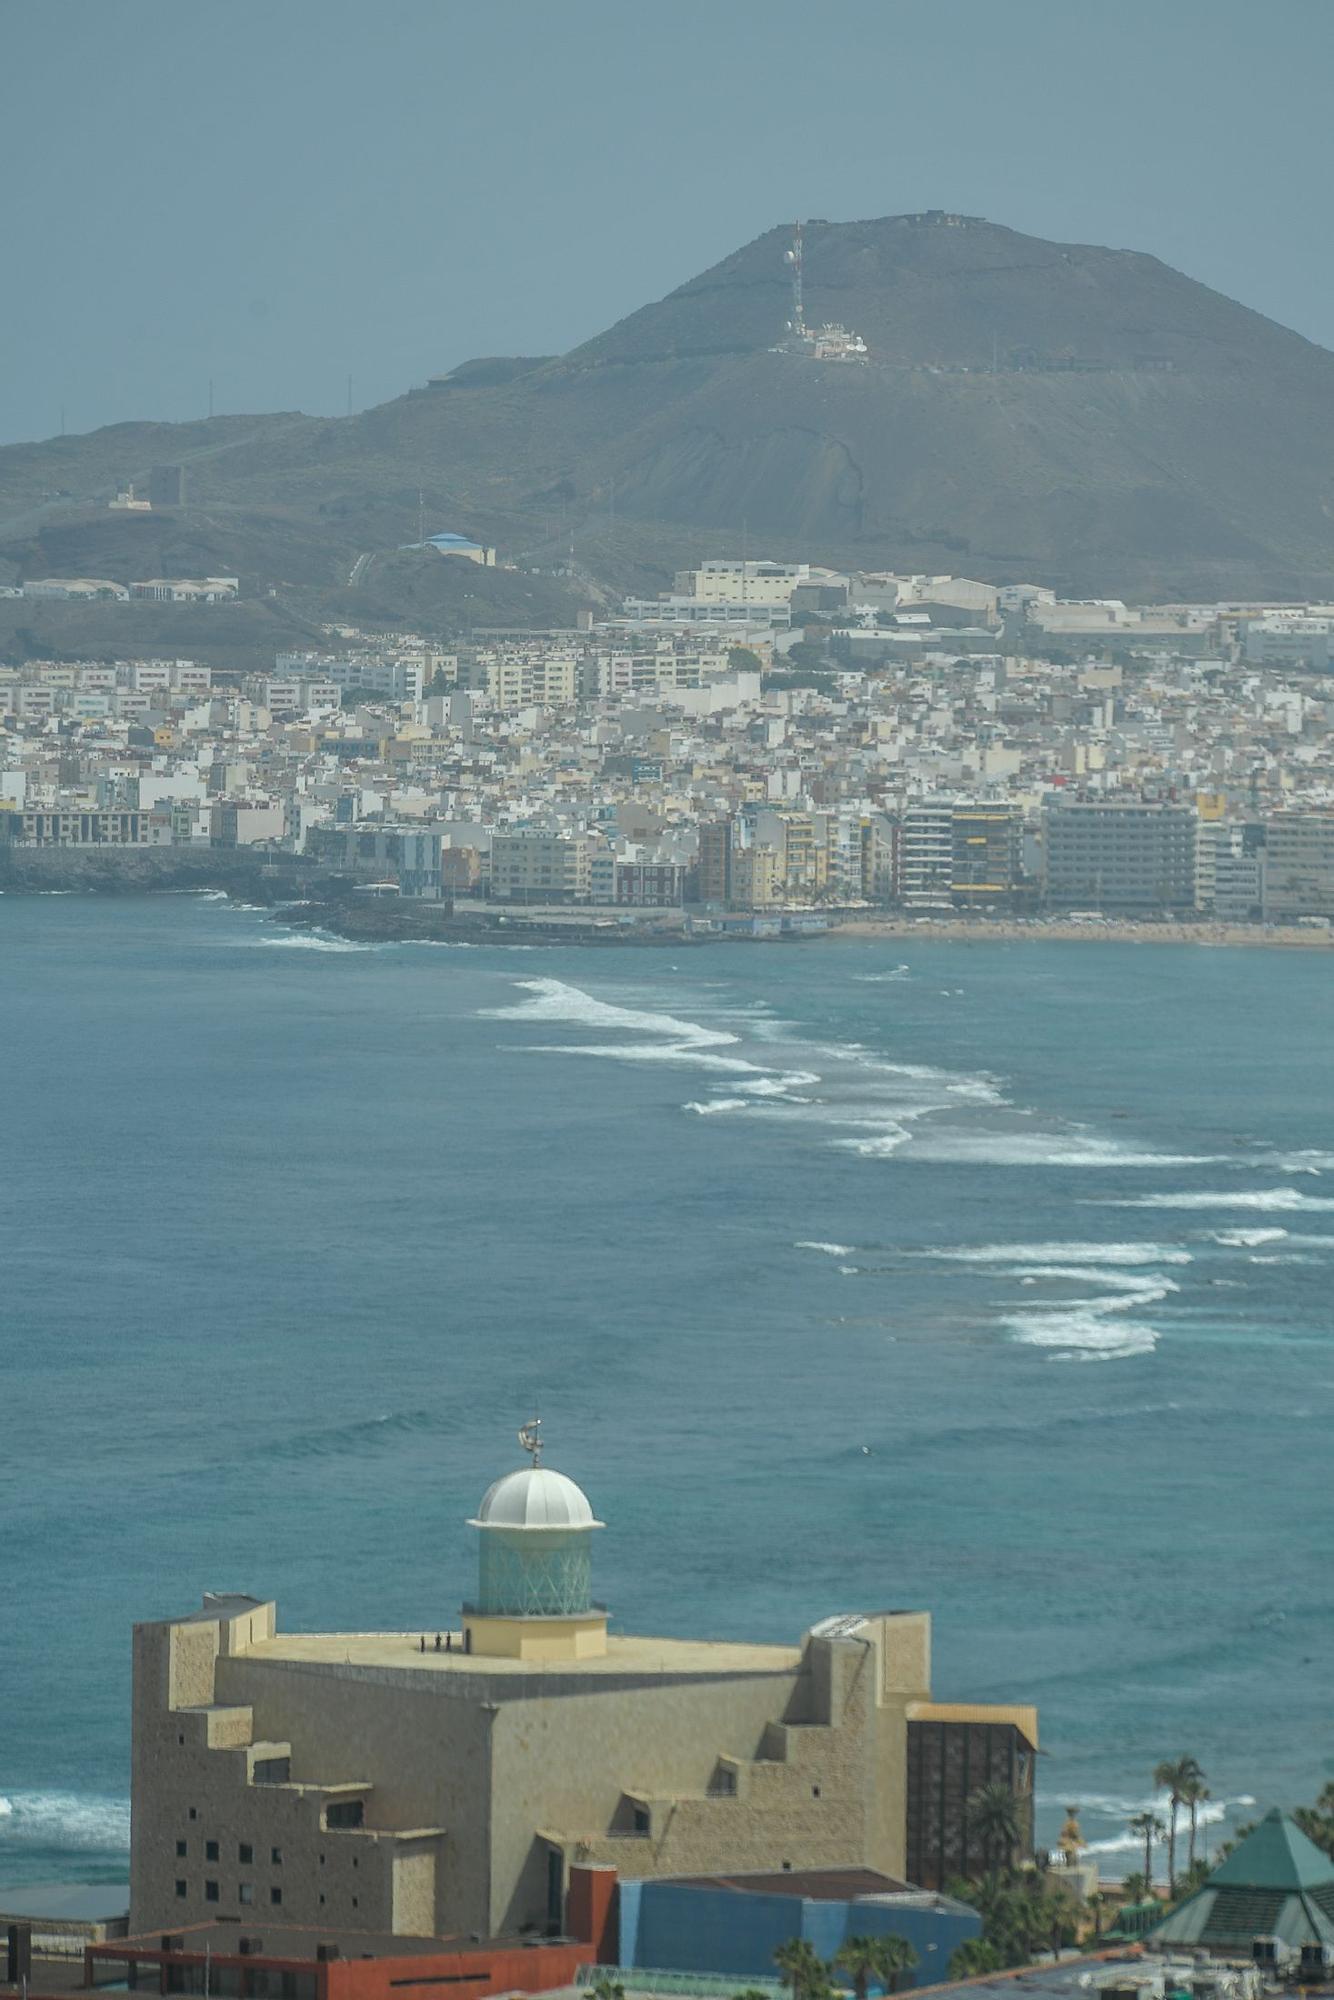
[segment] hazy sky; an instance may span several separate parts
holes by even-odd
[[[1333,0],[681,0],[5,0],[0,12],[4,304],[0,311],[0,441],[71,431],[138,417],[177,419],[206,413],[210,377],[219,412],[292,408],[335,413],[384,400],[473,354],[563,351],[792,215],[847,219],[941,207],[975,213],[1039,235],[1141,249],[1334,347]]]

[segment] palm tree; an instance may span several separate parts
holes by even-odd
[[[879,1953],[882,1940],[877,1937],[859,1935],[848,1937],[836,1953],[832,1962],[834,1966],[851,1977],[856,2000],[867,2000],[870,1983],[880,1975]]]
[[[778,1946],[773,1955],[783,1983],[791,1988],[793,2000],[819,2000],[828,1990],[828,1968],[807,1939],[793,1938]]]
[[[949,1961],[949,1975],[952,1980],[963,1980],[995,1972],[1001,1968],[1001,1955],[994,1945],[979,1937],[966,1940],[955,1949]]]
[[[1019,1801],[1009,1786],[991,1782],[971,1794],[965,1808],[965,1829],[980,1844],[988,1869],[995,1873],[1000,1862],[1008,1869],[1013,1866],[1015,1852],[1022,1838],[1022,1819]]]
[[[1151,1811],[1145,1811],[1134,1816],[1129,1823],[1129,1831],[1137,1838],[1142,1838],[1144,1843],[1144,1873],[1148,1893],[1152,1894],[1152,1847],[1166,1836],[1167,1827],[1160,1817]]]
[[[1142,1901],[1149,1893],[1150,1887],[1149,1878],[1140,1873],[1133,1873],[1124,1879],[1122,1888],[1125,1905]]]
[[[897,1934],[889,1934],[877,1940],[876,1961],[876,1972],[884,1985],[886,1993],[892,1995],[898,1992],[900,1976],[915,1969],[919,1963],[918,1955],[909,1940]]]
[[[1175,1895],[1175,1874],[1177,1815],[1191,1785],[1203,1776],[1194,1757],[1182,1756],[1174,1760],[1164,1760],[1156,1765],[1153,1775],[1154,1783],[1167,1791],[1169,1798],[1168,1855],[1168,1895],[1170,1901]]]
[[[1189,1812],[1189,1834],[1188,1867],[1193,1871],[1196,1861],[1196,1851],[1199,1807],[1211,1798],[1211,1793],[1204,1779],[1203,1773],[1197,1765],[1180,1789],[1180,1795]]]

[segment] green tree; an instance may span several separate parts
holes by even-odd
[[[1212,1796],[1202,1771],[1197,1766],[1182,1788],[1181,1796],[1189,1815],[1188,1867],[1192,1871],[1196,1865],[1199,1810]]]
[[[870,1984],[879,1978],[879,1950],[882,1940],[868,1935],[849,1936],[836,1953],[832,1962],[835,1968],[847,1974],[851,1979],[856,2000],[866,2000]]]
[[[898,1934],[888,1934],[878,1940],[875,1958],[876,1973],[888,1994],[897,1994],[903,1975],[914,1970],[919,1963],[918,1955],[910,1941]]]
[[[1000,1970],[1002,1966],[1001,1955],[994,1945],[980,1936],[965,1941],[956,1948],[949,1959],[949,1972],[951,1980],[962,1980],[980,1976]]]
[[[1187,1801],[1191,1786],[1204,1775],[1194,1757],[1184,1756],[1158,1762],[1153,1773],[1154,1783],[1167,1791],[1169,1803],[1168,1840],[1168,1900],[1175,1899],[1177,1821],[1181,1805]],[[1192,1838],[1191,1855],[1193,1860],[1194,1846]]]
[[[1122,1886],[1124,1903],[1129,1904],[1142,1901],[1147,1897],[1150,1891],[1149,1877],[1137,1872],[1129,1875],[1124,1879]]]
[[[610,1971],[599,1971],[588,1990],[593,2000],[625,2000],[625,1990],[623,1984],[612,1977]]]
[[[968,1798],[965,1809],[966,1832],[981,1848],[989,1872],[1013,1869],[1015,1853],[1021,1842],[1023,1828],[1020,1804],[1013,1791],[1003,1784],[993,1783],[982,1786]]]
[[[791,1989],[793,2000],[823,2000],[830,1988],[828,1968],[807,1939],[793,1938],[780,1945],[774,1952],[774,1961],[779,1970],[782,1983]]]
[[[762,670],[762,662],[760,657],[752,648],[742,645],[733,645],[728,648],[728,663],[733,672],[748,671],[757,672]]]
[[[1129,1832],[1138,1839],[1142,1839],[1144,1844],[1144,1876],[1151,1893],[1152,1877],[1152,1847],[1163,1840],[1167,1832],[1166,1826],[1160,1817],[1151,1811],[1145,1811],[1134,1816],[1129,1822]]]

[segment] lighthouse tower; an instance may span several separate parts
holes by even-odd
[[[479,1531],[477,1600],[463,1607],[464,1646],[474,1655],[553,1661],[594,1658],[606,1652],[607,1612],[591,1598],[591,1535],[603,1527],[576,1482],[543,1463],[539,1419],[521,1429],[519,1439],[531,1462],[492,1483],[469,1525]]]

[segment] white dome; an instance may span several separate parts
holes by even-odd
[[[548,1467],[538,1465],[516,1470],[496,1481],[485,1494],[472,1526],[526,1529],[571,1529],[601,1527],[584,1492],[571,1479]]]

